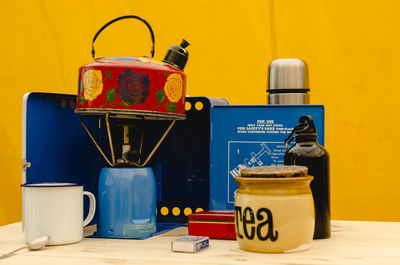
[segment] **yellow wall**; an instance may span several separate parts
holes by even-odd
[[[156,59],[162,59],[167,48],[185,38],[192,44],[188,47],[190,58],[185,72],[188,76],[188,94],[195,95],[227,98],[232,104],[264,104],[268,63],[275,58],[303,58],[310,66],[311,103],[326,105],[326,146],[331,155],[331,181],[332,217],[338,219],[400,221],[400,181],[396,155],[400,147],[398,136],[400,130],[399,113],[400,39],[399,1],[346,0],[328,1],[311,0],[197,1],[135,1],[129,0],[27,1],[2,1],[0,49],[1,56],[0,75],[1,103],[0,108],[0,137],[1,141],[0,162],[0,225],[21,220],[21,103],[23,94],[29,91],[45,91],[74,94],[76,90],[78,67],[90,61],[90,42],[97,29],[110,19],[125,14],[136,14],[148,20],[155,31],[156,43]],[[141,23],[127,20],[117,23],[105,31],[97,41],[96,49],[99,56],[148,55],[150,48],[149,34]]]

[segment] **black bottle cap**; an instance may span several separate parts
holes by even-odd
[[[185,48],[190,45],[187,41],[183,39],[180,45],[174,45],[170,47],[162,62],[166,63],[182,71],[183,71],[184,68],[187,62],[189,54]]]
[[[297,134],[306,134],[304,133],[311,134],[316,134],[317,132],[316,128],[314,124],[312,116],[308,115],[304,116],[301,116],[299,120],[299,124],[295,127],[296,133]]]
[[[308,115],[305,115],[300,117],[299,122],[294,128],[287,138],[285,139],[286,149],[287,151],[288,146],[295,138],[297,142],[313,141],[316,141],[317,137],[317,131],[315,126],[313,120],[312,116]]]
[[[303,142],[316,141],[317,137],[317,131],[314,124],[312,116],[308,115],[306,116],[301,116],[299,120],[299,124],[295,127],[296,134],[295,136],[296,142]]]

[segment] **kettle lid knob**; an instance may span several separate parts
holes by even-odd
[[[186,47],[190,45],[187,41],[183,39],[180,45],[174,45],[170,47],[165,56],[162,62],[166,63],[182,71],[183,71],[184,68],[187,62],[189,54],[186,49]]]

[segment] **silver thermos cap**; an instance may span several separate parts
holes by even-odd
[[[269,66],[269,70],[268,95],[267,100],[268,104],[286,104],[291,105],[310,104],[309,87],[308,68],[307,63],[300,59],[278,59],[272,61]]]

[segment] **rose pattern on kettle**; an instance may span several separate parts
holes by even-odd
[[[100,95],[103,93],[103,83],[107,80],[113,78],[113,77],[109,71],[105,71],[105,78],[103,79],[101,70],[93,70],[91,69],[84,72],[82,80],[80,84],[79,93],[79,104],[81,105],[88,101],[92,102]],[[129,107],[133,105],[125,101],[121,102],[116,102],[117,97],[115,93],[115,89],[111,88],[106,91],[106,103],[100,106],[100,108],[109,107],[117,107],[118,104],[124,107]]]
[[[118,86],[117,91],[121,99],[129,102],[133,104],[140,104],[145,102],[147,97],[149,94],[149,89],[150,81],[148,75],[142,74],[139,72],[134,72],[129,69],[119,75],[118,80]]]
[[[153,111],[159,108],[160,107],[165,107],[168,111],[172,112],[176,111],[178,107],[176,103],[182,98],[183,86],[183,80],[181,75],[176,73],[170,74],[165,73],[163,74],[168,76],[164,86],[163,90],[161,89],[156,92],[156,96],[157,100],[159,103],[153,110]],[[163,104],[166,98],[171,102],[167,103]]]
[[[182,92],[183,82],[182,78],[180,74],[175,73],[170,75],[169,75],[165,84],[164,89],[165,93],[167,97],[170,101],[175,103],[179,101],[179,100],[182,96]]]
[[[99,70],[89,70],[84,73],[83,78],[84,96],[84,100],[88,100],[92,101],[95,99],[102,93],[103,87],[102,72]]]
[[[105,94],[105,103],[98,106],[100,108],[130,108],[134,105],[139,105],[145,103],[151,97],[156,99],[158,104],[151,110],[155,111],[159,108],[163,108],[170,112],[176,112],[179,105],[183,105],[184,99],[184,77],[178,73],[173,73],[163,72],[164,79],[161,84],[163,88],[156,91],[155,95],[151,93],[150,86],[151,83],[149,75],[138,71],[136,72],[128,69],[118,75],[118,73],[111,73],[109,70],[104,72],[100,70],[89,69],[83,72],[78,93],[79,100],[78,104],[83,105],[86,101],[93,102],[99,99],[104,101],[104,96],[100,97],[103,94]],[[111,85],[104,85],[110,82],[114,83],[116,88],[109,88],[105,91],[103,90]],[[146,62],[139,60],[131,60],[130,63],[138,63],[142,64]],[[113,62],[118,60],[102,59],[99,62]],[[113,81],[115,75],[119,77]]]

